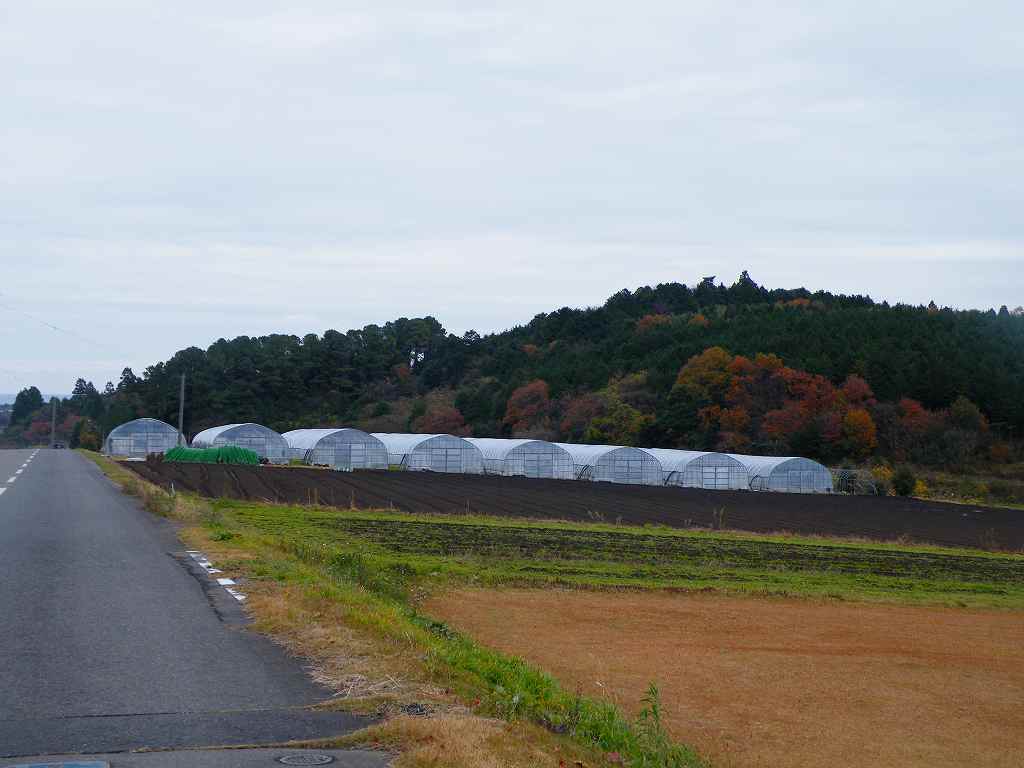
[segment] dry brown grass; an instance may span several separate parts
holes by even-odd
[[[567,686],[577,685],[586,693],[607,696],[632,713],[650,680],[660,685],[665,719],[672,736],[696,746],[717,765],[804,768],[823,766],[1021,766],[1024,753],[1024,617],[1019,613],[703,595],[532,590],[463,590],[428,601],[426,610],[486,644],[522,657],[550,671]]]
[[[292,654],[305,659],[312,678],[335,692],[335,700],[348,702],[351,708],[361,709],[366,700],[373,700],[380,711],[387,711],[390,703],[430,702],[433,708],[446,709],[456,705],[451,696],[427,680],[414,649],[382,640],[368,632],[355,629],[349,623],[349,607],[333,600],[314,584],[287,584],[264,578],[254,578],[250,565],[259,559],[258,553],[232,539],[216,541],[204,527],[190,527],[182,531],[182,537],[189,545],[205,552],[228,576],[245,580],[246,609],[254,621],[253,628],[269,636]]]
[[[301,655],[311,662],[311,674],[317,681],[336,692],[337,699],[357,699],[372,697],[418,700],[425,698],[442,701],[445,693],[422,679],[415,658],[405,649],[380,642],[347,626],[344,608],[317,596],[304,587],[257,584],[250,589],[249,608],[255,619],[255,628],[269,635],[295,655]]]
[[[466,715],[449,714],[431,718],[398,717],[340,741],[342,746],[370,746],[384,749],[399,748],[403,751],[393,764],[395,768],[557,768],[561,766],[592,766],[591,761],[579,757],[577,752],[568,752],[546,732],[534,726]]]

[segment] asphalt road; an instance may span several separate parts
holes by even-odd
[[[269,749],[189,750],[186,755],[181,752],[149,752],[129,754],[121,753],[80,756],[68,755],[47,757],[45,764],[60,763],[69,763],[73,765],[97,763],[104,768],[186,768],[281,768],[280,758],[298,754],[327,755],[335,758],[331,768],[381,768],[381,757],[379,753],[366,751],[316,750],[298,750],[285,748]],[[0,768],[11,766],[26,766],[23,759],[7,760],[0,758]],[[187,757],[187,762],[183,762],[183,757]]]
[[[169,523],[152,516],[123,494],[88,460],[67,450],[0,451],[0,598],[0,757],[113,752],[141,748],[269,743],[339,734],[364,726],[366,720],[342,713],[314,712],[302,708],[331,695],[311,681],[299,662],[216,607],[219,599],[234,602],[200,570],[183,566],[182,547]]]

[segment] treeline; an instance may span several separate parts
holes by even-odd
[[[191,347],[137,375],[128,369],[102,392],[82,381],[62,407],[69,415],[89,419],[100,433],[137,413],[176,423],[179,376],[187,376],[186,433],[224,422],[256,421],[280,430],[324,424],[348,424],[376,430],[413,430],[780,453],[796,452],[834,462],[880,454],[934,464],[960,463],[974,457],[1008,457],[1024,426],[1024,310],[969,311],[877,303],[868,297],[763,288],[744,273],[729,287],[709,277],[693,287],[675,283],[620,291],[598,308],[558,310],[501,333],[452,335],[434,317],[398,320],[353,331],[221,339],[205,350]],[[13,423],[6,433],[21,435],[35,428],[31,418]]]
[[[136,401],[128,403],[112,384],[108,383],[103,393],[98,392],[93,384],[79,378],[71,397],[58,401],[55,413],[52,402],[45,402],[40,390],[33,386],[19,392],[7,416],[0,442],[7,445],[37,445],[49,443],[52,431],[56,441],[93,450],[99,450],[102,443],[102,435],[120,423],[136,418],[140,404]]]

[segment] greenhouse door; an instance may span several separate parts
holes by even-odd
[[[608,479],[614,482],[629,484],[643,484],[644,480],[642,460],[629,458],[614,458],[612,465],[612,474]]]
[[[132,438],[114,438],[110,440],[110,451],[111,455],[120,456],[132,455]]]
[[[523,455],[523,476],[531,478],[549,478],[553,476],[553,456],[550,454],[541,454],[533,453]]]
[[[522,476],[534,478],[540,477],[539,456],[536,454],[524,454],[521,455],[522,467]],[[509,474],[518,474],[514,471]]]
[[[364,445],[360,444],[351,444],[349,447],[349,459],[348,466],[350,469],[365,468],[367,463],[366,456],[366,449]]]
[[[534,455],[535,465],[532,469],[532,473],[528,472],[526,476],[537,478],[550,478],[554,477],[554,455],[549,453],[539,454]]]
[[[435,448],[426,448],[424,457],[425,461],[422,462],[416,461],[417,468],[422,468],[437,472],[445,472],[445,451],[443,448],[439,449]]]
[[[443,471],[455,473],[461,473],[465,471],[463,464],[463,456],[464,452],[460,449],[456,448],[449,448],[444,450],[445,460],[445,467]]]

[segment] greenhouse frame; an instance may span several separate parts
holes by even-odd
[[[384,445],[380,440],[361,430],[352,428],[316,428],[292,430],[282,435],[291,450],[291,456],[311,465],[327,465],[337,470],[348,471],[359,469],[388,469],[388,453]]]
[[[371,435],[381,441],[387,449],[389,465],[397,465],[404,469],[412,471],[428,471],[445,473],[482,474],[484,470],[482,452],[475,446],[463,438],[444,434],[373,433]]]
[[[241,423],[224,425],[210,428],[199,433],[192,438],[191,448],[213,448],[229,445],[233,445],[251,450],[272,463],[287,463],[291,453],[286,440],[278,433],[262,425],[253,423]]]
[[[601,445],[582,445],[566,443],[555,444],[567,451],[573,460],[576,479],[639,485],[663,485],[663,471],[661,463],[651,454],[642,449],[630,447]]]
[[[464,438],[480,450],[483,456],[485,473],[507,476],[521,476],[530,478],[563,479],[575,479],[574,463],[571,455],[563,448],[549,441],[530,439]]]
[[[665,485],[718,490],[747,490],[749,486],[749,477],[745,465],[736,459],[723,453],[691,451],[675,449],[645,448],[644,450],[659,460],[663,468]]]
[[[772,457],[729,454],[732,458],[743,463],[748,471],[750,490],[801,493],[833,493],[832,475],[829,469],[817,462],[803,457]]]
[[[104,442],[103,451],[107,455],[131,458],[144,458],[148,455],[156,453],[162,454],[179,444],[179,433],[174,427],[162,421],[151,418],[139,418],[120,425],[111,431]]]

